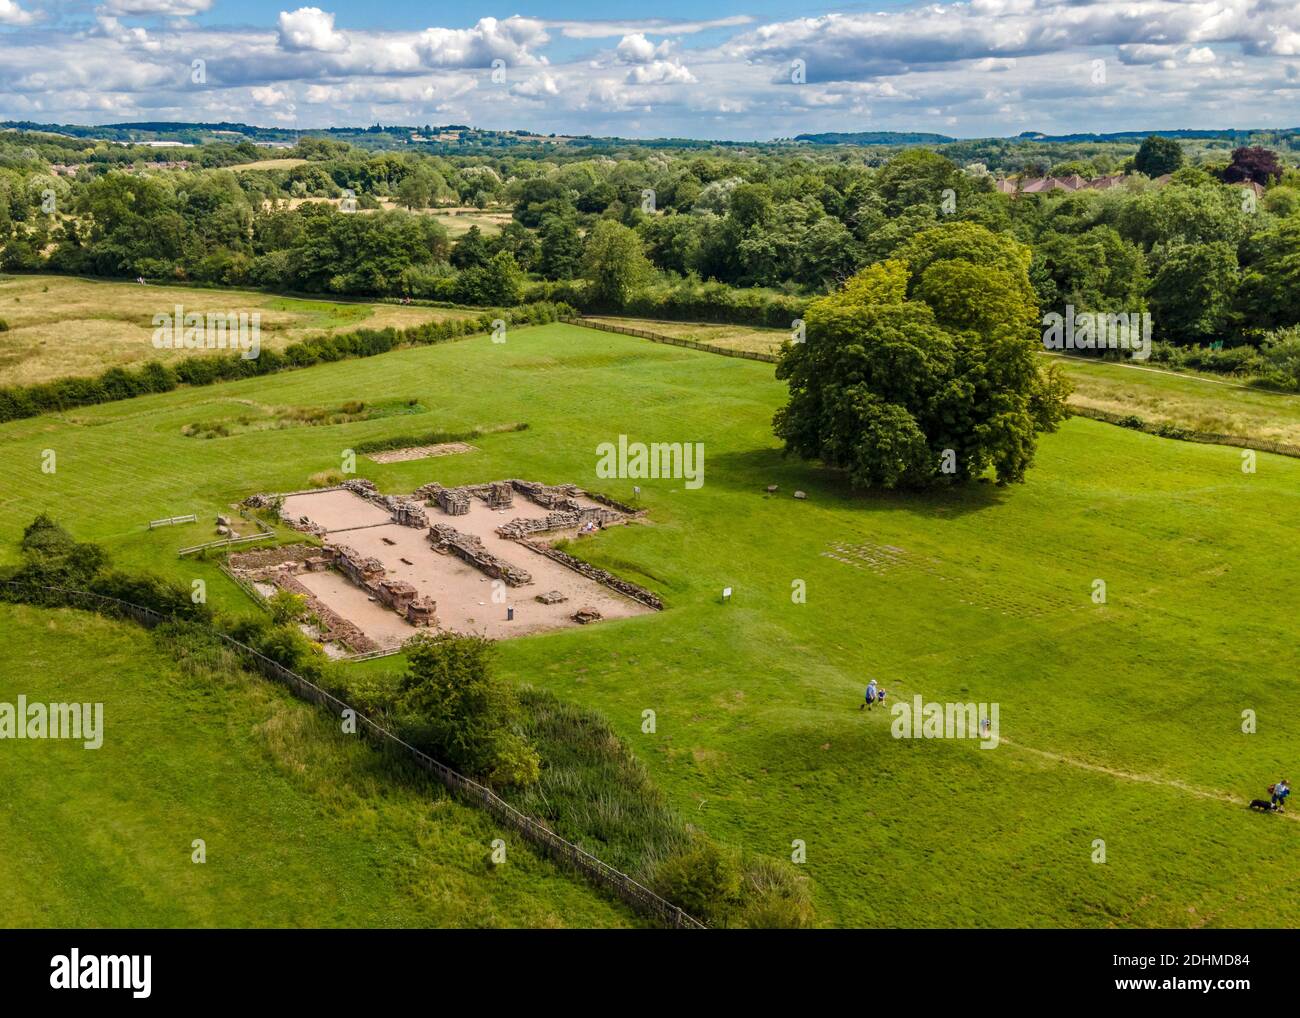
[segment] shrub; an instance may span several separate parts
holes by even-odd
[[[813,911],[806,878],[792,871],[790,864],[783,864],[761,857],[755,857],[747,862],[741,881],[740,896],[743,903],[738,915],[740,924],[750,928],[786,929],[805,928],[813,924]]]
[[[494,674],[494,643],[483,637],[442,632],[418,636],[408,643],[408,666],[395,699],[394,710],[404,730],[452,766],[499,785],[524,784],[537,780],[540,767],[535,751],[517,731],[518,705],[512,690]]]
[[[338,486],[345,480],[345,476],[340,470],[334,469],[315,473],[310,476],[308,480],[311,486],[315,488],[326,488]]]
[[[1300,390],[1300,326],[1272,332],[1265,340],[1259,351],[1258,361],[1259,377],[1266,383],[1289,390]]]
[[[735,908],[742,878],[736,866],[715,843],[698,835],[696,840],[686,849],[664,860],[655,873],[655,890],[662,896],[696,917],[718,924],[725,923]]]
[[[304,616],[306,608],[306,597],[287,590],[279,590],[267,600],[267,607],[274,623],[278,625],[286,625],[300,620]]]

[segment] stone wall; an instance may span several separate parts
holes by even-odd
[[[331,556],[332,564],[357,585],[373,592],[373,587],[386,573],[381,561],[373,557],[364,557],[350,547],[339,545],[326,545],[326,553]]]
[[[318,629],[323,642],[340,642],[356,653],[364,653],[380,649],[379,645],[365,634],[353,623],[335,612],[321,601],[289,571],[280,571],[265,579],[275,584],[278,588],[304,597],[308,612],[316,616],[319,621]]]
[[[511,586],[522,586],[532,582],[531,574],[501,559],[486,550],[478,537],[463,533],[446,524],[434,524],[429,530],[428,539],[437,551],[451,553],[493,578],[499,578]]]
[[[623,514],[603,507],[581,507],[576,510],[553,511],[543,518],[516,518],[497,528],[496,533],[505,539],[518,540],[531,535],[561,530],[582,530],[589,525],[599,528],[624,521]]]
[[[532,550],[562,564],[588,578],[656,610],[663,610],[663,604],[660,598],[644,588],[618,577],[611,573],[543,543],[525,538],[519,542]]]
[[[322,548],[303,544],[295,544],[275,547],[267,547],[229,554],[227,561],[228,567],[237,572],[250,572],[288,563],[306,563],[310,558],[322,555]]]

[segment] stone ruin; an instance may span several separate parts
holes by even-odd
[[[510,481],[499,481],[478,487],[473,493],[484,501],[492,509],[510,508],[513,504],[514,488]]]
[[[602,507],[579,507],[574,510],[565,510],[548,513],[546,517],[538,519],[516,518],[497,528],[495,533],[506,539],[519,540],[531,535],[561,530],[603,529],[607,524],[623,522],[624,517],[621,513]]]
[[[434,524],[429,530],[428,539],[437,552],[453,554],[491,577],[501,579],[511,586],[522,586],[532,582],[532,576],[526,571],[509,563],[487,551],[477,536],[463,533],[446,524]]]
[[[401,525],[425,529],[429,524],[426,512],[418,499],[383,494],[379,492],[373,482],[360,478],[346,480],[340,487],[366,500],[388,512],[393,522]]]
[[[469,514],[471,503],[471,496],[465,488],[446,488],[435,481],[417,488],[412,497],[423,499],[429,505],[436,504],[444,513],[454,516]]]
[[[356,551],[348,547],[327,544],[324,550],[334,566],[354,583],[376,599],[378,603],[396,612],[413,625],[422,626],[436,625],[436,601],[426,596],[418,595],[417,589],[408,582],[384,577],[386,570],[378,559],[371,557],[362,558]]]
[[[533,583],[532,574],[489,552],[478,537],[442,523],[430,524],[424,505],[436,505],[450,516],[467,515],[476,497],[495,510],[511,508],[516,492],[549,512],[541,519],[515,518],[495,529],[498,536],[513,541],[627,597],[656,610],[663,610],[662,600],[649,591],[531,537],[551,532],[598,529],[644,515],[644,511],[570,484],[550,485],[515,479],[449,488],[431,481],[405,497],[380,494],[372,481],[355,477],[338,486],[386,510],[396,524],[428,529],[427,538],[435,551],[456,556],[488,576],[516,588]],[[378,647],[351,622],[337,615],[294,578],[294,573],[335,568],[379,603],[417,626],[438,626],[436,602],[405,581],[387,578],[381,560],[362,555],[348,546],[328,543],[328,531],[305,516],[289,525],[321,537],[327,543],[320,549],[302,546],[286,557],[287,549],[266,549],[245,554],[269,556],[260,566],[241,556],[245,574],[304,595],[329,636],[359,652]],[[244,501],[253,508],[278,506],[284,496],[260,494]],[[582,625],[601,619],[601,612],[587,605],[570,616]],[[552,590],[535,596],[537,601],[551,606],[569,600],[561,592]],[[577,500],[583,496],[601,505],[585,507]]]
[[[550,486],[534,482],[515,480],[510,482],[520,493],[536,504],[548,509],[574,511],[581,508],[576,498],[584,492],[573,484]]]
[[[313,592],[297,579],[297,573],[320,571],[329,567],[329,559],[320,553],[320,549],[305,545],[292,545],[272,548],[264,548],[233,554],[227,559],[227,567],[235,578],[246,583],[269,583],[277,588],[303,597],[309,613],[315,617],[317,631],[322,642],[339,642],[358,654],[380,649],[378,644],[351,622],[320,601]]]
[[[605,586],[655,610],[663,610],[662,600],[648,590],[638,585],[622,579],[609,572],[541,542],[520,538],[520,543],[536,552],[562,564],[583,576]]]
[[[348,546],[327,544],[325,548],[334,566],[356,585],[368,589],[372,588],[384,575],[385,569],[379,559],[372,557],[364,557]]]

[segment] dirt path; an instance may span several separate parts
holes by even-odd
[[[1248,805],[1249,800],[1224,793],[1199,788],[1180,781],[1163,778],[1153,775],[1133,772],[1090,763],[1052,752],[1021,745],[1004,736],[999,736],[999,742],[1014,746],[1022,751],[1069,766],[1125,780],[1168,787],[1205,799],[1213,800],[1241,807]],[[1282,813],[1283,818],[1295,820],[1300,814]]]

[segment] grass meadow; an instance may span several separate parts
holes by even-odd
[[[207,581],[210,600],[233,611],[254,609],[211,563],[177,560],[176,548],[210,538],[212,516],[252,492],[299,489],[360,442],[416,430],[460,431],[526,420],[528,430],[484,435],[470,454],[380,465],[358,456],[358,471],[386,491],[514,477],[581,484],[627,500],[638,482],[648,520],[575,543],[577,553],[661,594],[665,612],[504,643],[500,658],[509,677],[604,713],[681,815],[713,836],[784,862],[803,840],[818,923],[834,926],[1288,926],[1300,923],[1300,907],[1288,893],[1300,828],[1292,817],[1250,814],[1244,803],[1300,763],[1295,597],[1286,578],[1300,571],[1300,461],[1263,454],[1248,474],[1239,449],[1175,442],[1079,418],[1043,439],[1027,484],[1005,489],[985,484],[925,495],[851,493],[835,473],[782,456],[769,424],[785,390],[765,365],[560,324],[513,331],[501,345],[483,337],[0,425],[9,483],[0,490],[0,538],[7,556],[34,514],[49,509],[80,538],[105,542],[118,565]],[[340,766],[323,740],[288,770],[267,747],[249,703],[182,690],[103,634],[93,655],[68,652],[66,682],[92,667],[108,692],[184,719],[151,756],[155,767],[199,772],[213,760],[210,729],[241,734],[220,748],[223,765],[322,812]],[[864,684],[873,676],[898,700],[998,702],[1003,743],[990,751],[975,741],[893,739],[887,713],[858,711]],[[246,403],[304,406],[416,398],[427,414],[195,439],[181,428]],[[78,785],[112,799],[133,865],[156,868],[160,852],[187,852],[189,824],[177,824],[172,839],[145,836],[202,786],[195,780],[143,797],[121,775],[94,770]],[[598,480],[596,447],[623,434],[633,441],[704,442],[704,486],[688,491],[681,480]],[[60,807],[70,816],[42,872],[53,876],[102,832],[75,790],[48,780],[24,801],[38,818]],[[9,614],[2,683],[34,685],[58,650],[43,614]],[[306,862],[295,872],[239,867],[206,913],[216,922],[246,921],[248,902],[275,899],[282,882],[320,881]],[[373,880],[373,857],[320,833],[314,857]],[[569,912],[572,881],[555,878],[554,913],[574,923],[615,919],[611,911]],[[291,831],[271,825],[233,851],[266,853]],[[204,523],[148,532],[148,519],[191,511]],[[421,921],[417,904],[391,902],[391,922]],[[207,808],[234,827],[246,799]],[[642,734],[643,710],[656,711],[656,732]],[[359,923],[373,913],[316,913]],[[1257,732],[1243,733],[1243,711],[1255,712]]]
[[[153,348],[154,315],[174,316],[178,304],[188,313],[260,313],[260,340],[266,347],[277,349],[310,335],[363,328],[407,328],[431,321],[474,316],[482,311],[301,299],[243,290],[153,286],[52,275],[0,276],[0,317],[10,328],[0,333],[0,385],[29,384],[63,377],[97,375],[109,367],[133,365],[169,354]],[[175,356],[191,356],[203,351],[177,351]]]
[[[638,920],[581,882],[533,855],[526,842],[498,828],[485,813],[455,802],[415,771],[340,733],[331,719],[261,679],[242,672],[183,668],[140,627],[75,611],[46,611],[3,604],[0,619],[10,636],[0,647],[5,702],[21,691],[32,701],[104,703],[104,744],[96,751],[65,741],[6,741],[3,790],[7,820],[0,832],[0,926],[13,927],[600,926],[625,926]],[[491,842],[499,836],[508,842],[505,865],[489,865]],[[192,861],[194,839],[203,840],[206,862]]]

